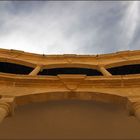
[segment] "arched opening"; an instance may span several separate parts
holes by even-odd
[[[140,74],[140,64],[136,64],[132,65],[127,65],[116,67],[106,69],[113,75],[121,75],[134,74]]]
[[[29,74],[33,69],[33,68],[18,64],[11,63],[7,62],[0,62],[0,72],[6,73],[17,74]]]
[[[102,73],[94,69],[82,68],[76,68],[73,67],[69,68],[59,68],[45,69],[43,71],[39,72],[38,76],[39,75],[51,75],[55,76],[59,74],[83,74],[89,76],[98,76],[102,75]]]
[[[140,127],[140,123],[133,117],[128,117],[127,110],[126,112],[124,104],[117,105],[113,103],[105,103],[89,101],[51,101],[47,102],[39,103],[34,103],[25,105],[18,107],[15,111],[15,115],[12,117],[7,117],[0,126],[0,139],[58,139],[103,139],[140,139],[140,132],[139,134]]]
[[[22,105],[31,103],[36,102],[44,102],[48,101],[63,100],[78,100],[93,101],[109,103],[114,103],[118,104],[122,103],[126,104],[128,102],[128,98],[122,96],[111,94],[99,92],[90,92],[86,91],[82,92],[73,92],[59,91],[57,92],[44,92],[32,94],[19,96],[15,98],[15,101],[17,105]]]
[[[17,108],[15,117],[11,119],[5,121],[5,125],[7,122],[7,126],[12,126],[12,134],[14,133],[17,137],[16,130],[16,126],[21,126],[25,131],[21,134],[27,138],[32,138],[43,138],[41,137],[48,138],[56,139],[58,138],[62,139],[62,138],[66,139],[72,138],[72,139],[84,137],[86,140],[90,134],[90,138],[103,138],[106,133],[109,139],[111,135],[115,138],[120,134],[124,134],[124,130],[126,131],[124,137],[128,138],[128,127],[129,125],[129,130],[132,130],[132,125],[134,122],[138,123],[132,118],[128,117],[127,111],[125,108],[125,100],[123,96],[112,95],[105,93],[88,92],[72,93],[72,96],[70,96],[71,92],[65,93],[67,92],[57,92],[55,93],[51,92],[43,93],[45,92],[41,93],[28,95],[24,95],[21,97],[17,96],[16,103],[18,105],[24,105]],[[10,134],[10,136],[1,132],[4,132],[1,126],[0,136],[7,137],[7,136],[12,137]],[[32,133],[31,127],[27,128],[27,124],[31,124],[28,126],[37,126]],[[114,134],[109,134],[111,130],[112,133],[112,129],[114,129]],[[103,102],[102,98],[103,99],[108,101],[107,102]],[[35,102],[40,102],[42,103],[35,104]],[[133,122],[131,124],[130,118]],[[60,100],[64,98],[66,100]],[[25,105],[25,101],[27,104],[29,105]],[[57,132],[57,135],[53,135]],[[70,97],[71,100],[67,99]],[[72,100],[75,98],[77,100]],[[113,97],[115,99],[112,101]],[[139,134],[139,131],[136,132]],[[82,100],[82,96],[84,100]],[[74,136],[73,138],[70,136]],[[117,103],[122,102],[119,104]],[[18,117],[21,116],[22,118]],[[108,131],[105,130],[108,129]]]

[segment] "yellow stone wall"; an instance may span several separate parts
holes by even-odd
[[[81,100],[93,100],[105,102],[112,102],[116,103],[124,102],[126,103],[126,107],[130,113],[134,115],[140,119],[140,74],[120,75],[113,75],[107,71],[107,67],[108,68],[130,64],[140,64],[140,51],[124,51],[110,54],[94,55],[47,55],[42,55],[24,52],[22,51],[12,50],[0,49],[0,62],[8,62],[18,64],[20,64],[34,68],[28,75],[27,75],[0,73],[0,121],[2,121],[5,117],[14,112],[14,108],[20,105],[32,102],[41,102],[51,100],[61,100],[68,99],[72,100],[76,99]],[[47,76],[37,75],[40,71],[46,68],[60,68],[62,67],[89,68],[99,70],[104,76],[91,76],[72,74],[69,75],[65,74],[54,76]]]

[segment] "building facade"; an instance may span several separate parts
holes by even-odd
[[[14,110],[16,107],[20,107],[20,105],[27,104],[33,102],[44,102],[50,100],[89,100],[105,102],[120,103],[125,103],[129,115],[133,115],[140,119],[140,51],[126,51],[109,54],[95,55],[76,55],[72,54],[60,55],[42,55],[13,50],[0,49],[0,90],[1,88],[0,97],[0,122],[2,122],[5,117],[11,116],[15,113]]]

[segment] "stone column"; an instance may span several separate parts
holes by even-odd
[[[39,73],[42,67],[39,65],[35,67],[33,71],[28,74],[34,76],[37,75]]]
[[[139,102],[135,102],[132,104],[134,113],[134,114],[140,121],[140,100]]]
[[[99,66],[99,68],[98,68],[101,73],[105,76],[111,76],[112,74],[106,70],[103,66]]]

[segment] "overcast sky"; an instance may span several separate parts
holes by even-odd
[[[74,54],[72,53],[81,54],[95,54],[108,53],[125,50],[140,50],[140,2],[138,1],[21,1],[0,1],[0,48],[13,49],[21,50],[29,52],[45,54]]]

